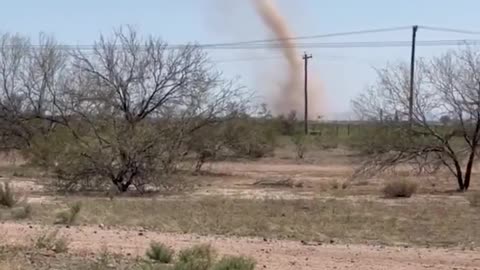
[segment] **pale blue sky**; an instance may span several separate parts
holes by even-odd
[[[270,32],[262,25],[249,0],[85,0],[79,1],[57,0],[3,0],[0,9],[0,32],[17,32],[34,38],[42,31],[54,35],[60,42],[70,44],[91,44],[102,32],[107,33],[115,27],[127,24],[133,25],[144,34],[160,36],[171,43],[180,43],[194,41],[205,43],[223,42],[270,38]],[[480,2],[473,0],[419,0],[415,1],[385,0],[278,0],[280,8],[285,15],[296,35],[310,35],[326,33],[410,25],[414,24],[476,30],[480,30],[480,21],[478,17]],[[355,49],[313,49],[308,51],[315,56],[311,63],[312,75],[322,80],[329,105],[329,112],[344,112],[349,110],[350,99],[375,79],[371,66],[381,66],[388,61],[409,60],[410,48],[360,48]],[[211,56],[225,72],[226,76],[239,76],[242,83],[261,92],[264,84],[258,82],[275,74],[275,67],[283,63],[279,59],[264,59],[278,56],[279,52],[259,51],[233,52],[212,51]],[[409,30],[391,33],[324,39],[315,41],[357,41],[410,40]],[[480,39],[480,37],[447,33],[428,32],[421,30],[418,34],[419,40],[438,39]],[[420,47],[417,52],[420,57],[426,57],[440,53],[447,48]],[[249,59],[255,57],[263,58],[263,61],[226,61],[224,60]]]

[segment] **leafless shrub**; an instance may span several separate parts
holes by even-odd
[[[402,64],[391,66],[378,70],[378,83],[353,101],[353,106],[358,114],[371,122],[376,122],[381,131],[370,138],[366,138],[364,145],[369,151],[365,162],[356,175],[374,174],[399,165],[414,167],[419,174],[435,172],[442,168],[446,169],[456,177],[459,191],[466,191],[470,186],[473,165],[477,154],[480,135],[480,55],[470,47],[457,52],[452,51],[440,57],[434,58],[430,61],[422,60],[417,61],[414,87],[415,91],[411,126],[402,121],[408,120],[409,104],[409,68],[407,64]],[[452,122],[447,126],[440,123],[440,116],[451,115]]]

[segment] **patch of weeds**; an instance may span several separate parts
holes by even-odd
[[[10,183],[6,182],[7,183],[0,183],[0,205],[6,207],[11,208],[15,206],[19,201]]]
[[[63,237],[58,237],[58,232],[56,229],[55,231],[41,235],[40,237],[36,239],[35,244],[35,248],[49,250],[49,251],[53,251],[56,253],[64,253],[68,251],[68,247],[69,243],[67,239]]]
[[[382,190],[385,197],[388,198],[408,198],[412,196],[416,191],[418,186],[417,185],[417,184],[411,181],[404,179],[397,180],[398,180],[389,181]]]
[[[223,258],[218,262],[217,262],[213,268],[213,270],[254,270],[256,264],[255,260],[252,259],[247,257],[239,256],[228,256]]]
[[[216,257],[215,251],[208,245],[200,245],[180,251],[178,259],[174,266],[174,270],[206,270],[210,269],[213,265]]]
[[[149,259],[155,262],[166,264],[168,264],[172,262],[172,257],[173,259],[174,252],[172,249],[161,243],[156,242],[152,242],[150,245],[149,249],[147,250],[146,255]]]
[[[80,212],[82,206],[80,202],[78,202],[68,206],[68,209],[62,211],[58,213],[57,213],[56,217],[55,224],[58,224],[73,225],[77,219]]]

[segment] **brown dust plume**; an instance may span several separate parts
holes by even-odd
[[[278,9],[273,0],[252,0],[258,13],[261,17],[265,25],[270,29],[281,44],[282,52],[288,64],[288,70],[287,75],[288,77],[282,86],[281,92],[274,95],[272,102],[274,114],[284,114],[294,110],[298,113],[302,112],[304,107],[303,80],[303,62],[293,40],[288,38],[295,36],[289,28],[288,24]],[[310,97],[309,104],[310,111],[309,118],[314,118],[321,113],[318,107],[322,105],[317,103],[319,103],[320,88],[318,83],[313,79],[309,78],[309,93]]]

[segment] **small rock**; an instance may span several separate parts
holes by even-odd
[[[71,227],[68,225],[66,225],[66,228],[69,229]]]
[[[93,231],[94,234],[97,234],[97,231]]]
[[[138,234],[139,236],[143,236],[145,234],[143,232],[139,232]]]
[[[263,240],[265,242],[269,241],[268,240],[268,239],[264,237]]]
[[[29,225],[29,228],[32,229],[34,227],[31,225]]]
[[[103,224],[99,224],[99,228],[104,229],[105,227],[105,225]]]
[[[330,242],[330,244],[334,244],[335,242],[335,240],[331,239]]]

